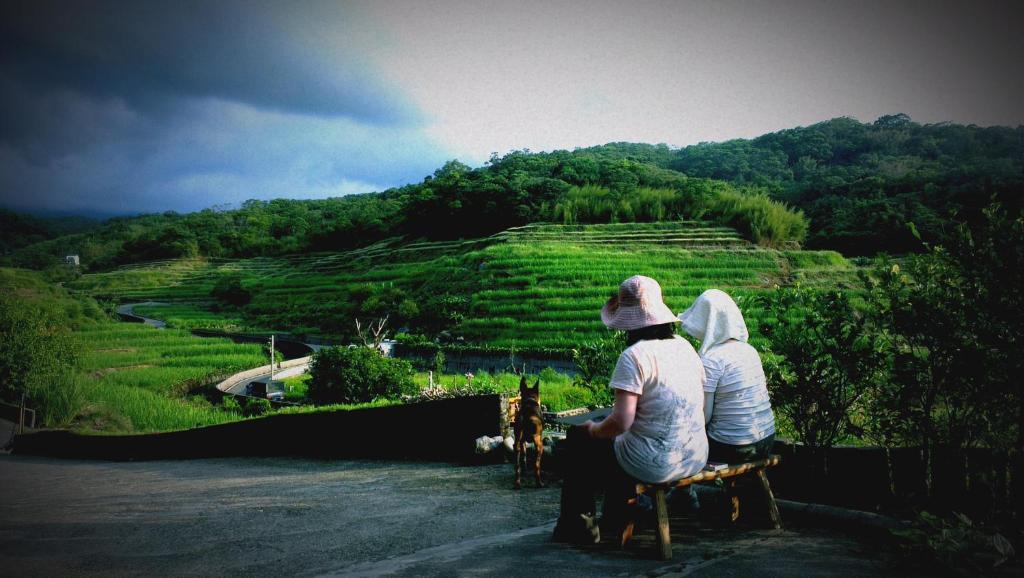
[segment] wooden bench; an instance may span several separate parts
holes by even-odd
[[[692,476],[673,482],[651,484],[638,482],[636,486],[637,496],[646,494],[652,497],[654,502],[657,522],[656,532],[660,558],[664,560],[671,559],[672,553],[666,493],[673,489],[686,488],[692,484],[720,479],[726,480],[726,492],[731,504],[731,521],[735,522],[739,516],[739,499],[736,488],[737,477],[745,475],[757,476],[764,493],[768,508],[768,515],[775,529],[780,529],[781,523],[778,508],[765,473],[766,468],[781,464],[781,456],[772,455],[765,459],[737,464],[730,464],[727,468],[716,471],[704,470]],[[620,543],[625,546],[632,536],[636,520],[630,520],[624,527]],[[630,504],[636,504],[635,498]]]

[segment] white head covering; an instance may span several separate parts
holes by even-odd
[[[710,289],[701,294],[689,309],[678,316],[684,330],[701,342],[698,352],[703,355],[711,348],[730,339],[747,342],[749,336],[747,328],[739,308],[730,296],[724,292],[716,289]]]
[[[654,279],[637,274],[621,283],[617,295],[608,300],[601,310],[601,318],[605,325],[613,329],[624,330],[633,330],[655,325],[677,322],[678,320],[663,302],[661,286]]]

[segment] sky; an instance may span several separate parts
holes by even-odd
[[[873,1],[532,1],[380,0],[376,1],[150,0],[6,0],[0,4],[0,207],[40,214],[112,215],[236,206],[247,199],[321,198],[376,191],[420,181],[451,158],[479,167],[496,151],[572,149],[618,141],[665,143],[675,147],[758,135],[844,116],[868,123],[885,114],[907,113],[917,122],[1016,126],[1024,124],[1024,37],[1015,28],[1024,12],[1017,2]]]

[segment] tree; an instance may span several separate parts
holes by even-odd
[[[311,378],[308,391],[309,398],[316,404],[345,403],[363,403],[378,398],[395,397],[404,393],[414,393],[415,386],[412,380],[413,369],[410,363],[404,360],[384,357],[374,350],[363,347],[335,347],[322,349],[314,353],[310,368]]]
[[[930,494],[935,448],[965,449],[978,446],[1018,450],[1024,448],[1021,426],[1024,415],[1024,397],[1020,377],[1024,371],[1024,298],[1024,218],[1010,218],[1002,208],[995,204],[984,211],[986,223],[973,230],[963,224],[942,246],[929,247],[926,253],[905,259],[902,266],[883,258],[870,275],[864,275],[868,288],[868,312],[892,359],[892,372],[886,386],[869,399],[874,429],[898,442],[922,446]]]

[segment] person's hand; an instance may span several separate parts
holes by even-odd
[[[589,424],[593,422],[589,421],[582,424],[574,425],[570,427],[567,433],[567,439],[581,439],[590,437]]]
[[[587,437],[592,437],[592,428],[595,423],[593,420],[588,420],[582,424],[581,423],[581,427],[584,428]]]

